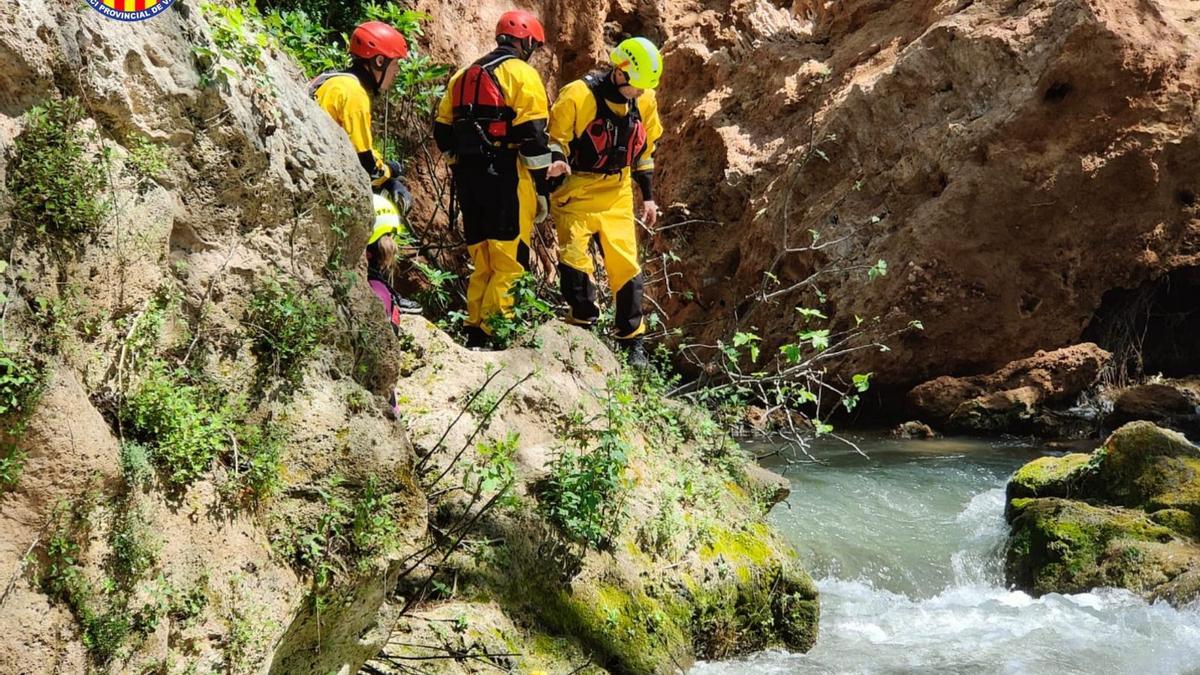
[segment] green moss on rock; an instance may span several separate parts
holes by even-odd
[[[1200,518],[1200,458],[1160,458],[1156,464],[1154,492],[1147,501],[1147,507],[1152,510],[1163,509],[1175,509],[1187,512],[1196,518]]]
[[[1157,557],[1151,545],[1172,542],[1177,538],[1171,530],[1152,521],[1142,512],[1112,507],[1099,507],[1057,498],[1013,499],[1013,533],[1006,561],[1006,573],[1011,584],[1039,595],[1051,592],[1084,592],[1099,586],[1115,586],[1147,591],[1149,580],[1159,576],[1148,564]]]
[[[1179,534],[1192,537],[1200,536],[1200,519],[1191,513],[1177,509],[1168,508],[1151,513],[1150,517],[1154,522],[1170,529]]]
[[[1158,427],[1148,422],[1133,422],[1122,427],[1111,435],[1100,452],[1102,460],[1099,464],[1099,479],[1102,485],[1102,497],[1106,502],[1129,506],[1141,507],[1163,494],[1173,492],[1180,486],[1196,479],[1195,466],[1199,466],[1200,450],[1179,433]]]
[[[1034,497],[1069,497],[1078,493],[1082,483],[1091,472],[1093,454],[1074,453],[1059,457],[1042,457],[1027,464],[1017,471],[1011,479],[1008,486],[1008,499]]]
[[[687,661],[691,643],[679,620],[680,612],[666,601],[648,596],[642,591],[631,591],[611,583],[592,584],[576,584],[570,592],[563,590],[554,594],[545,605],[545,617],[551,625],[578,638],[597,651],[597,658],[606,668],[629,673],[665,673],[668,665],[678,661]]]

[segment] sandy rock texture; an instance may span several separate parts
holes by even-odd
[[[668,673],[687,668],[696,658],[723,658],[773,645],[806,652],[816,639],[818,612],[816,589],[788,545],[765,524],[765,513],[788,494],[787,480],[759,468],[709,418],[693,409],[646,394],[638,378],[622,370],[604,343],[590,332],[555,321],[543,326],[520,345],[504,352],[472,353],[455,344],[420,317],[408,317],[402,328],[420,348],[417,366],[398,383],[400,409],[419,455],[430,457],[421,472],[429,494],[439,495],[430,528],[444,534],[482,507],[467,499],[495,444],[513,438],[514,503],[487,513],[470,548],[446,561],[434,574],[441,589],[400,625],[373,668],[400,673],[409,659],[457,653],[503,653],[491,663],[521,672],[570,672],[583,667],[626,673]],[[614,442],[611,407],[616,405],[627,461],[620,500],[627,517],[620,521],[610,542],[598,547],[578,547],[547,513],[545,497],[557,457]],[[445,664],[446,672],[476,672],[488,667],[473,659],[457,665]]]
[[[302,393],[256,407],[260,421],[277,420],[284,431],[282,487],[263,504],[243,505],[224,491],[237,450],[228,444],[200,479],[179,492],[165,489],[161,472],[136,481],[123,477],[122,446],[129,434],[116,413],[121,398],[146,377],[153,358],[184,365],[231,396],[250,395],[257,369],[245,316],[253,289],[270,279],[288,279],[334,311],[334,292],[325,266],[334,255],[355,266],[367,234],[369,188],[343,134],[308,98],[293,67],[266,49],[253,63],[206,63],[195,48],[214,45],[197,3],[182,1],[153,21],[127,25],[105,19],[82,2],[11,2],[0,8],[0,185],[14,186],[12,149],[32,107],[74,96],[85,110],[81,130],[91,134],[89,162],[106,177],[99,198],[111,201],[110,215],[95,230],[64,241],[51,224],[10,220],[11,194],[0,194],[0,235],[5,243],[5,267],[0,272],[4,348],[31,354],[45,373],[43,392],[24,433],[3,451],[25,456],[21,479],[0,494],[0,671],[33,673],[132,672],[180,672],[188,664],[212,670],[294,673],[353,672],[382,645],[396,618],[389,593],[404,547],[425,535],[425,502],[410,477],[412,449],[375,392],[350,377],[341,329],[327,333],[303,375]],[[296,528],[321,515],[323,491],[336,473],[350,486],[373,477],[395,505],[399,548],[362,564],[371,569],[345,592],[346,605],[327,610],[320,630],[312,618],[309,584],[277,550]],[[91,588],[86,602],[72,609],[46,589],[63,575],[49,570],[51,548],[60,547],[69,513],[78,532],[71,570]],[[129,589],[111,589],[103,580],[116,565],[116,527],[132,519],[138,522],[131,539],[153,551],[150,562]],[[368,289],[355,285],[337,305],[369,320],[356,325],[366,340],[395,340]],[[157,615],[99,663],[98,646],[147,613]],[[149,175],[130,158],[144,142],[158,147],[164,164]],[[389,355],[378,361],[375,379],[394,380],[398,361]],[[334,237],[330,204],[345,209],[347,237]],[[147,330],[143,345],[132,346],[163,298],[161,330]],[[115,593],[128,598],[128,613],[101,613]],[[112,157],[107,167],[97,162],[102,145]]]
[[[1055,421],[1053,409],[1069,407],[1079,395],[1096,384],[1103,369],[1110,361],[1112,355],[1093,344],[1086,343],[1050,352],[1039,352],[1032,357],[1013,362],[993,374],[959,378],[944,376],[916,386],[907,396],[909,405],[925,418],[953,430],[982,433],[1031,432],[1051,434],[1064,425]]]

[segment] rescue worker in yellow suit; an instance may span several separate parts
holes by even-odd
[[[401,180],[402,166],[396,161],[385,162],[374,146],[372,131],[372,101],[374,96],[392,89],[399,69],[399,61],[409,55],[406,40],[395,28],[377,20],[361,24],[353,32],[349,42],[352,64],[348,70],[323,73],[310,83],[309,93],[324,110],[345,130],[363,168],[368,174],[375,192],[385,195],[405,212],[412,204],[412,196]],[[418,314],[423,310],[418,303],[396,295],[396,307],[401,313]]]
[[[662,73],[661,52],[648,39],[637,37],[622,41],[610,54],[612,67],[588,75],[563,87],[550,113],[552,164],[548,174],[552,180],[566,175],[565,182],[551,196],[551,211],[558,229],[560,289],[570,308],[567,322],[592,327],[600,316],[593,279],[594,265],[588,248],[592,238],[598,237],[615,303],[616,338],[626,352],[628,363],[638,367],[649,365],[641,339],[646,330],[643,320],[643,278],[639,261],[632,186],[636,181],[643,196],[642,222],[653,227],[658,213],[652,190],[655,146],[663,132],[654,91]]]
[[[469,253],[474,267],[467,290],[467,347],[477,349],[488,345],[494,317],[510,315],[513,304],[512,287],[528,268],[533,224],[543,222],[548,212],[546,171],[551,161],[547,132],[548,102],[544,85],[537,71],[526,62],[545,42],[544,28],[534,15],[516,9],[501,16],[496,29],[497,49],[453,75],[440,103],[434,127],[435,142],[451,165]]]

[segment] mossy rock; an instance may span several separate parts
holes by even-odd
[[[1156,480],[1149,484],[1153,493],[1146,501],[1147,510],[1173,509],[1188,512],[1195,518],[1200,518],[1200,458],[1160,458],[1156,462],[1151,476]]]
[[[815,644],[819,617],[818,591],[810,576],[799,567],[794,555],[760,522],[741,529],[713,528],[694,561],[685,565],[674,578],[652,582],[641,576],[621,579],[613,576],[600,579],[577,577],[566,587],[555,588],[546,579],[531,582],[548,586],[533,605],[545,624],[554,630],[575,637],[592,650],[598,663],[613,672],[647,674],[672,673],[686,667],[697,657],[711,659],[728,658],[777,645],[793,651],[807,651]]]
[[[1106,502],[1133,507],[1150,507],[1151,511],[1163,508],[1180,508],[1200,515],[1200,450],[1179,433],[1160,428],[1149,422],[1133,422],[1122,427],[1112,434],[1101,449],[1097,451],[1101,497]]]
[[[1200,567],[1196,567],[1177,576],[1172,580],[1156,589],[1151,597],[1152,601],[1165,601],[1174,606],[1179,607],[1190,606],[1200,601]]]
[[[1013,513],[1012,533],[1006,559],[1006,572],[1009,583],[1038,595],[1053,592],[1068,593],[1085,592],[1097,587],[1121,587],[1140,592],[1148,591],[1183,571],[1178,566],[1179,560],[1188,558],[1187,552],[1195,549],[1189,543],[1180,541],[1172,530],[1154,522],[1144,512],[1114,507],[1100,507],[1057,498],[1015,499],[1010,505]]]
[[[1079,497],[1089,476],[1094,475],[1093,454],[1074,453],[1058,457],[1042,457],[1025,465],[1014,474],[1007,487],[1007,495],[1009,500],[1034,497],[1058,497],[1062,498]]]
[[[1183,510],[1167,508],[1150,513],[1151,520],[1180,534],[1195,538],[1200,537],[1200,519],[1192,513]]]
[[[690,610],[681,603],[652,597],[641,590],[630,590],[614,583],[575,583],[570,590],[561,590],[547,598],[543,607],[543,618],[551,625],[578,638],[597,652],[596,657],[603,666],[616,672],[633,673],[664,673],[677,671],[673,664],[690,662],[691,641],[686,630],[690,619]]]

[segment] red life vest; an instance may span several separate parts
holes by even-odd
[[[597,118],[590,123],[583,134],[570,143],[571,152],[570,163],[572,170],[594,173],[617,174],[627,167],[631,167],[646,148],[647,142],[647,133],[639,111],[636,99],[628,101],[628,113],[624,116],[617,115],[608,104],[601,91],[606,73],[592,73],[583,78],[596,101]]]
[[[466,69],[460,77],[451,93],[455,147],[455,153],[458,157],[491,156],[506,145],[516,113],[506,102],[495,71],[503,62],[516,57],[511,52],[497,50],[479,60]]]

